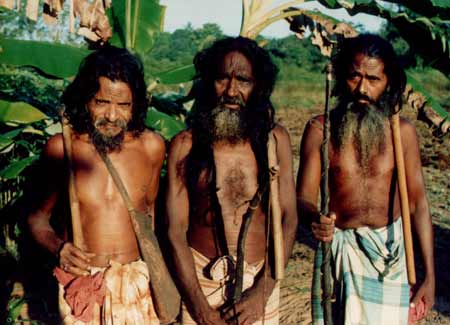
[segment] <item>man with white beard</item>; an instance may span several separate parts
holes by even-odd
[[[173,250],[173,258],[176,269],[175,273],[183,299],[182,324],[225,324],[236,321],[240,324],[278,324],[279,287],[271,275],[273,257],[271,248],[267,259],[268,197],[267,192],[258,205],[249,207],[249,202],[269,176],[267,145],[269,133],[272,132],[276,140],[281,198],[282,226],[284,234],[284,254],[286,262],[291,252],[297,224],[291,151],[289,135],[283,127],[274,123],[274,110],[269,99],[275,83],[277,70],[268,53],[253,41],[242,37],[221,39],[195,56],[194,63],[204,88],[197,98],[197,109],[190,119],[189,128],[175,137],[171,144],[168,161],[168,183],[167,205],[169,237]],[[242,298],[236,304],[232,299],[235,283],[235,271],[238,237],[244,215],[248,209],[253,209],[254,213],[246,239]]]
[[[418,140],[414,126],[405,119],[401,119],[400,128],[403,146],[407,187],[412,224],[418,239],[424,264],[425,276],[421,284],[417,287],[411,300],[406,274],[399,195],[391,130],[389,120],[400,106],[406,78],[391,45],[379,36],[365,34],[354,38],[344,40],[333,59],[333,68],[336,82],[334,92],[338,99],[337,107],[330,113],[331,127],[331,140],[329,144],[329,183],[330,199],[328,216],[320,215],[317,205],[321,173],[320,149],[323,139],[324,115],[317,116],[310,120],[305,129],[300,150],[300,163],[297,181],[297,200],[300,222],[310,225],[315,238],[324,242],[331,242],[331,262],[335,301],[332,306],[334,324],[406,324],[408,320],[408,309],[411,305],[410,315],[417,319],[424,317],[433,305],[435,285],[433,247],[433,233],[422,173]],[[322,258],[320,248],[316,253],[315,270],[312,295],[313,324],[323,324],[323,313],[320,301],[320,266]]]

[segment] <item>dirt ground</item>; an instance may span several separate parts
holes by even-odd
[[[449,135],[442,138],[435,137],[425,123],[417,120],[414,112],[406,109],[402,114],[415,123],[421,143],[421,152],[424,174],[433,222],[435,238],[436,292],[436,303],[431,313],[419,324],[450,324],[450,278],[449,274],[450,264],[450,257],[448,253],[450,242],[450,141]],[[291,257],[287,267],[286,277],[282,284],[281,295],[281,324],[311,324],[310,288],[313,268],[314,249],[316,244],[309,231],[300,227]],[[296,174],[298,168],[299,146],[304,126],[309,118],[321,112],[318,110],[280,109],[276,112],[279,123],[286,127],[291,136],[294,159],[294,169]],[[420,263],[420,258],[417,245],[415,245],[415,252],[418,280],[424,275]]]

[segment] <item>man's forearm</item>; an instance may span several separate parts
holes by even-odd
[[[415,230],[420,244],[423,260],[425,271],[426,272],[425,277],[430,279],[434,281],[435,274],[434,267],[434,254],[433,231],[431,218],[428,212],[428,207],[426,203],[424,204],[419,204],[416,210],[416,213],[412,216]]]
[[[317,220],[320,215],[316,205],[312,204],[312,203],[302,199],[298,198],[297,197],[297,202],[299,217],[300,224],[301,224],[310,228],[311,224],[313,220]]]
[[[43,218],[41,214],[44,213],[39,211],[29,216],[28,221],[30,232],[35,241],[41,246],[47,250],[52,254],[56,256],[57,255],[62,243],[64,242],[63,239],[59,238],[56,234],[54,230],[46,220],[48,218]]]
[[[180,238],[177,234],[176,239],[170,239],[173,250],[173,258],[176,270],[177,278],[180,289],[183,296],[183,300],[186,301],[190,308],[196,315],[211,309],[211,308],[205,296],[202,291],[198,278],[197,278],[195,265],[191,250],[190,250],[186,240],[178,239]]]

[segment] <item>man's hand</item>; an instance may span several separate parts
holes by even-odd
[[[331,242],[333,238],[334,233],[336,216],[335,213],[331,212],[328,216],[321,215],[319,218],[318,222],[314,221],[311,223],[311,227],[314,237],[319,240],[325,242]]]
[[[227,321],[226,323],[222,318],[221,319],[220,312],[211,308],[210,307],[208,311],[198,312],[194,312],[194,316],[196,323],[200,324],[209,325],[217,325],[215,324],[222,325],[227,325]]]
[[[90,259],[96,255],[92,253],[85,252],[74,246],[72,243],[66,242],[60,250],[59,255],[59,264],[61,268],[65,271],[73,274],[77,276],[85,276],[89,275],[90,265]]]
[[[413,310],[415,320],[419,320],[425,317],[433,306],[435,297],[435,285],[434,280],[426,280],[422,283],[417,291],[414,295],[410,305],[411,309],[415,309],[415,313]]]
[[[234,308],[232,307],[226,310],[226,311],[222,317],[229,323],[234,324],[237,319],[239,325],[250,325],[256,322],[262,318],[264,313],[265,306],[269,297],[267,293],[267,297],[263,297],[262,291],[257,288],[253,287],[244,292],[239,302],[234,305]]]

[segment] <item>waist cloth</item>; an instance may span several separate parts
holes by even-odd
[[[196,272],[202,291],[211,307],[215,309],[219,308],[227,302],[231,301],[234,287],[234,279],[233,274],[235,273],[236,257],[227,255],[215,260],[211,260],[194,249],[190,248],[192,252],[194,260]],[[265,308],[264,321],[262,318],[253,324],[275,325],[279,324],[279,298],[280,288],[278,283],[277,283],[267,302]],[[245,290],[253,285],[255,277],[264,265],[264,259],[254,264],[249,264],[244,262],[243,290]],[[182,303],[181,324],[185,325],[190,324],[197,324],[192,318],[184,303]]]
[[[75,277],[59,268],[55,268],[54,273],[59,283],[59,308],[62,324],[82,325],[87,324],[93,325],[102,324],[144,324],[155,325],[160,323],[155,312],[149,286],[149,275],[147,266],[141,259],[127,264],[121,264],[110,260],[109,266],[101,268],[97,267],[91,268],[91,276],[81,277]]]
[[[407,278],[401,218],[398,218],[395,222],[385,227],[374,229],[367,227],[346,230],[336,229],[331,246],[331,257],[332,279],[335,300],[332,304],[332,309],[334,324],[408,324],[409,288]],[[321,303],[321,266],[323,258],[321,244],[316,251],[314,266],[312,293],[312,312],[313,324],[323,324],[323,309]]]

